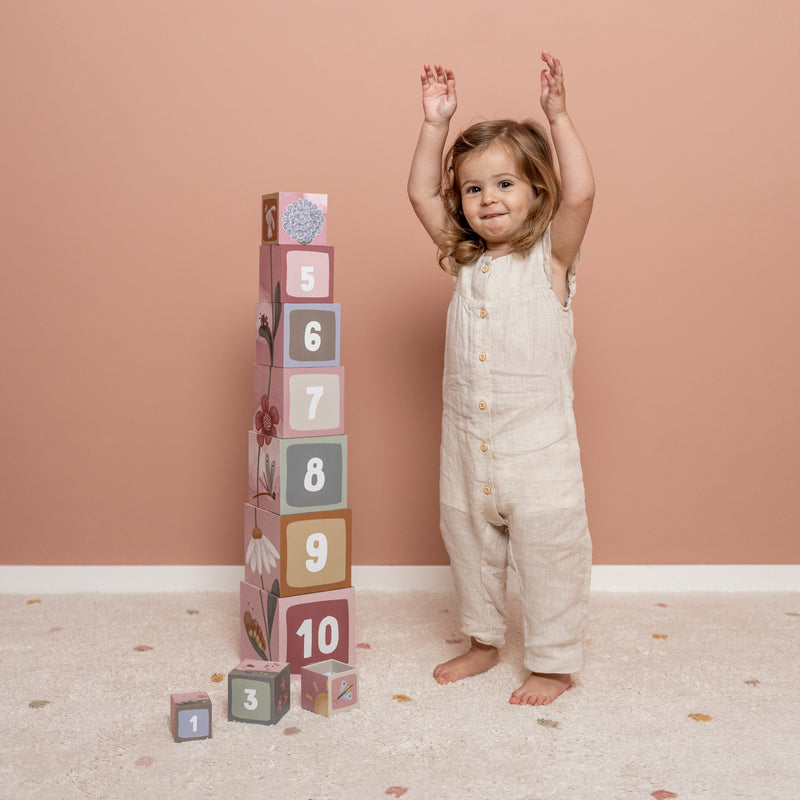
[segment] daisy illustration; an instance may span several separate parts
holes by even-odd
[[[279,553],[272,543],[264,536],[260,528],[256,526],[251,533],[251,539],[248,546],[246,554],[246,562],[253,571],[262,576],[265,571],[269,573],[276,567],[280,557]]]

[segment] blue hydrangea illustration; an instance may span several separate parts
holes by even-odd
[[[282,227],[288,235],[302,245],[307,245],[321,232],[324,222],[324,217],[320,208],[312,202],[306,199],[298,199],[289,204],[285,209],[282,220]]]

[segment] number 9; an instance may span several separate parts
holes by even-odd
[[[327,537],[322,533],[313,533],[308,538],[306,542],[306,549],[307,553],[311,558],[307,559],[305,563],[307,570],[312,573],[320,572],[326,566],[328,548]]]

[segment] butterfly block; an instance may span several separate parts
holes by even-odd
[[[266,588],[279,598],[349,587],[351,583],[351,509],[346,509],[291,515],[278,515],[245,503],[244,525],[245,582]]]
[[[274,303],[302,303],[306,302],[329,303],[333,301],[334,255],[332,246],[270,245],[261,245],[259,256],[259,301]]]
[[[228,720],[271,725],[279,721],[287,712],[290,706],[290,671],[287,663],[258,660],[245,660],[228,673]]]
[[[323,245],[327,244],[327,222],[328,210],[327,194],[284,192],[277,192],[261,195],[262,244],[278,244]]]
[[[289,663],[292,675],[299,675],[303,667],[328,658],[347,663],[351,661],[355,651],[354,590],[349,588],[281,598],[243,580],[240,584],[240,658],[247,659],[275,660]]]
[[[253,378],[253,430],[282,438],[291,438],[341,434],[344,430],[344,367],[286,369],[255,364]]]
[[[248,440],[249,480],[249,500],[257,507],[285,515],[340,509],[347,507],[347,435],[288,439],[274,438],[250,431]]]
[[[304,667],[301,671],[301,705],[303,709],[327,716],[357,707],[359,703],[358,688],[358,673],[356,667],[332,659]]]
[[[172,734],[175,742],[180,742],[197,739],[212,738],[212,706],[210,698],[206,692],[189,692],[189,693],[170,694],[170,721]]]
[[[256,363],[276,367],[331,367],[340,365],[340,303],[279,303],[259,302],[257,306]]]

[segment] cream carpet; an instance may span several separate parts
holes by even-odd
[[[433,665],[461,651],[455,600],[450,594],[357,591],[357,666],[360,672],[361,707],[327,718],[301,709],[298,682],[292,684],[292,709],[275,727],[227,721],[227,681],[212,681],[239,664],[237,634],[238,595],[225,593],[130,595],[0,596],[0,683],[5,706],[0,722],[0,797],[4,800],[94,798],[186,798],[309,800],[451,800],[667,800],[790,800],[800,792],[800,594],[593,594],[584,668],[574,688],[549,707],[512,707],[506,699],[522,679],[519,610],[512,599],[509,636],[501,664],[489,673],[445,688],[429,677]],[[213,739],[174,744],[169,728],[169,693],[206,690],[213,701]]]

